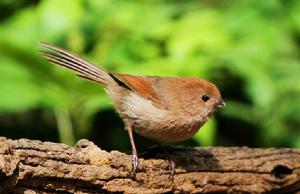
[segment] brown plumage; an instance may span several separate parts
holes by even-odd
[[[41,51],[42,56],[54,64],[62,66],[72,70],[80,77],[103,85],[111,98],[116,109],[123,120],[129,135],[132,148],[132,153],[133,169],[132,174],[136,173],[138,166],[138,159],[132,132],[134,130],[141,135],[158,141],[173,142],[184,140],[192,137],[205,122],[214,110],[225,105],[218,89],[215,85],[206,80],[192,77],[170,77],[148,76],[136,76],[124,74],[110,73],[93,64],[88,62],[69,52],[54,46],[44,43],[40,43]]]

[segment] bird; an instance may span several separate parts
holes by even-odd
[[[139,167],[139,161],[138,154],[133,135],[134,131],[140,135],[160,142],[166,142],[171,143],[186,140],[192,137],[207,121],[213,112],[218,108],[224,107],[225,103],[217,86],[205,79],[194,77],[175,77],[153,76],[141,76],[109,72],[94,64],[66,50],[44,42],[39,42],[40,52],[41,56],[53,64],[64,67],[73,71],[81,78],[94,82],[103,86],[108,95],[109,95],[116,110],[119,114],[124,124],[125,130],[127,130],[131,146],[131,151],[132,169],[130,175],[135,176]]]

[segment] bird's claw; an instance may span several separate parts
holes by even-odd
[[[168,160],[168,169],[172,172],[170,174],[172,178],[174,177],[175,173],[175,162],[173,160],[169,159]]]

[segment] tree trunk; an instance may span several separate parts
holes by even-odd
[[[75,193],[79,194],[90,193],[197,193],[300,193],[300,149],[280,148],[270,148],[264,149],[258,148],[236,147],[227,148],[223,147],[201,148],[191,148],[174,146],[154,147],[140,157],[140,168],[135,178],[130,178],[131,164],[131,156],[117,151],[109,152],[102,150],[88,140],[80,140],[73,148],[64,144],[23,139],[15,140],[0,138],[0,193]],[[175,162],[175,174],[171,175],[171,161]]]

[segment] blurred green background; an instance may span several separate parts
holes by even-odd
[[[175,0],[62,0],[29,0],[25,1],[13,0],[0,0],[0,136],[11,138],[28,138],[67,143],[71,145],[81,138],[88,138],[104,149],[131,150],[127,134],[120,119],[114,110],[107,95],[101,87],[78,78],[68,71],[50,64],[39,56],[37,42],[42,41],[57,45],[74,52],[112,72],[146,75],[191,76],[204,77],[218,85],[227,104],[225,108],[217,111],[211,119],[194,138],[180,144],[207,146],[237,146],[244,145],[254,147],[300,147],[300,0],[280,0],[253,1],[233,0],[191,0],[187,1]],[[136,139],[139,150],[144,149],[155,142],[136,135]]]

